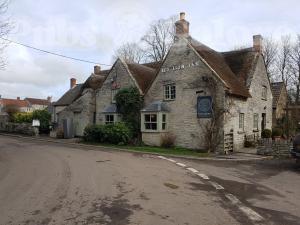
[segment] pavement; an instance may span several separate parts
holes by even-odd
[[[299,224],[300,218],[299,212],[300,206],[300,169],[291,159],[279,160],[238,161],[226,160],[215,161],[211,160],[198,160],[116,151],[105,148],[95,150],[83,146],[4,136],[0,136],[0,225],[33,225],[110,224],[114,225],[137,224],[183,224],[188,225],[267,224],[290,225]]]

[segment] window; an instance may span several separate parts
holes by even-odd
[[[145,129],[148,130],[157,130],[157,114],[146,114],[144,115],[144,119]]]
[[[254,130],[258,130],[258,115],[256,112],[253,116],[253,128]]]
[[[166,130],[166,124],[167,126],[166,121],[166,114],[162,114],[162,130]]]
[[[266,86],[262,86],[262,99],[266,100],[267,98],[267,87]]]
[[[115,97],[119,89],[111,89],[111,101],[112,103],[116,103]]]
[[[176,97],[176,88],[175,84],[171,84],[169,85],[165,85],[164,88],[164,99],[167,100],[174,100]]]
[[[244,131],[244,113],[240,113],[239,116],[239,129],[243,131]]]
[[[110,114],[106,115],[105,116],[105,124],[113,124],[115,122],[114,119],[114,115]]]

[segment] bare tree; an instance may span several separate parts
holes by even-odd
[[[151,24],[149,29],[146,34],[141,38],[142,42],[145,46],[145,50],[147,59],[147,61],[161,61],[164,59],[174,40],[175,34],[175,17],[173,16],[166,20],[162,19],[156,21]]]
[[[297,39],[296,40],[292,45],[291,53],[290,54],[291,62],[292,84],[295,89],[295,103],[298,104],[299,104],[300,92],[300,35],[297,35]]]
[[[276,60],[277,55],[278,51],[278,44],[270,37],[271,38],[266,38],[264,39],[263,48],[263,57],[267,71],[267,72],[269,79],[273,81],[275,77],[274,71]]]
[[[134,43],[126,43],[119,47],[115,52],[113,58],[113,60],[117,60],[115,59],[120,58],[127,62],[132,63],[139,63],[143,60],[145,56],[145,52],[144,51],[138,44],[133,42]]]
[[[5,61],[3,56],[3,52],[8,43],[4,40],[1,38],[4,38],[10,31],[12,27],[11,28],[11,24],[9,21],[5,16],[8,8],[8,5],[9,1],[7,0],[0,0],[0,69],[4,69],[5,65]]]
[[[278,52],[276,60],[276,65],[278,72],[279,77],[285,84],[287,87],[290,83],[290,75],[291,69],[290,71],[291,59],[291,40],[290,36],[284,36],[281,38],[281,42],[280,45],[278,49]]]

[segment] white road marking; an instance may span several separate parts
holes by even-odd
[[[238,208],[248,216],[251,220],[256,221],[262,221],[263,219],[263,217],[261,216],[253,210],[248,207],[244,206],[239,206]]]
[[[166,157],[162,156],[158,156],[158,158],[163,159],[168,159]]]
[[[199,171],[193,168],[185,168],[188,170],[194,173],[199,173]]]
[[[172,159],[167,158],[165,159],[173,163],[176,163],[176,161]]]
[[[225,194],[225,197],[230,200],[232,204],[237,205],[235,204],[240,204],[241,203],[238,198],[231,194]]]
[[[198,176],[205,180],[209,180],[209,177],[207,175],[199,173],[197,173]]]
[[[210,181],[210,182],[212,185],[213,186],[218,190],[222,190],[225,188],[217,183]]]
[[[176,163],[177,165],[182,167],[186,167],[186,165],[182,163]]]

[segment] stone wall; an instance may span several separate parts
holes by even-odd
[[[16,123],[6,122],[4,126],[0,127],[0,131],[3,132],[11,133],[22,134],[31,136],[35,136],[39,134],[39,129],[35,127],[31,127],[33,126],[29,123]]]
[[[119,59],[118,59],[111,70],[103,84],[101,88],[96,91],[96,123],[99,124],[103,124],[105,121],[105,116],[103,113],[106,107],[110,106],[113,103],[112,98],[112,81],[114,81],[118,88],[118,89],[130,87],[132,86],[135,87],[136,85],[133,79],[129,73],[127,69],[125,64]]]
[[[215,89],[218,90],[216,97],[217,104],[221,107],[223,106],[224,96],[224,89],[221,81],[217,79],[207,65],[201,61],[196,52],[183,40],[180,40],[172,46],[168,55],[161,69],[151,87],[145,96],[145,106],[156,100],[164,100],[164,92],[163,88],[165,84],[176,83],[176,99],[171,101],[165,101],[170,110],[167,121],[168,125],[168,131],[172,133],[176,136],[176,145],[179,146],[196,149],[201,149],[205,148],[203,140],[203,134],[204,132],[201,125],[210,120],[205,118],[197,119],[197,97],[201,95],[211,95],[210,91],[203,80],[203,77],[213,78],[216,82],[218,87]],[[160,133],[144,132],[142,134],[143,141],[147,144],[153,144],[158,145],[160,142]],[[166,69],[175,65],[185,65],[185,69],[171,70],[166,71]]]

